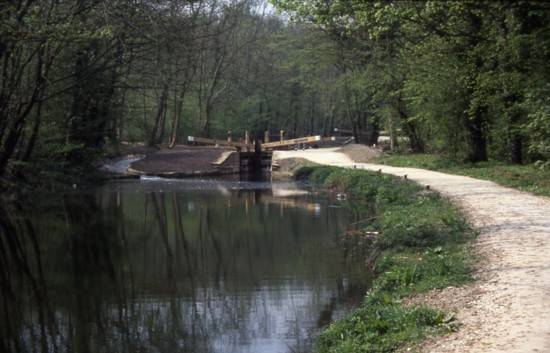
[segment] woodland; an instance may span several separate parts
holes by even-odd
[[[285,130],[289,137],[315,134],[330,135],[337,129],[349,130],[358,143],[376,144],[380,133],[390,135],[392,149],[442,154],[459,163],[496,160],[514,164],[534,163],[541,168],[550,168],[550,3],[539,1],[443,1],[273,0],[269,3],[256,0],[7,0],[0,3],[0,177],[2,188],[17,183],[36,185],[52,180],[82,179],[92,174],[99,161],[136,144],[169,148],[187,141],[187,136],[224,137],[229,129],[237,136],[249,130],[253,139],[260,139],[265,130]]]

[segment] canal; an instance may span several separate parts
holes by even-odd
[[[294,183],[239,182],[235,181],[147,179],[111,182],[98,188],[72,191],[62,195],[35,194],[32,203],[14,203],[0,207],[0,315],[0,352],[47,352],[110,353],[114,352],[275,353],[311,352],[314,339],[321,329],[359,304],[365,294],[367,282],[363,261],[348,254],[338,239],[359,216],[336,200],[313,193]]]

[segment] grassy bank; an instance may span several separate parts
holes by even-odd
[[[371,251],[379,254],[374,263],[376,278],[361,307],[345,318],[330,325],[317,340],[316,349],[318,353],[391,352],[403,346],[417,342],[428,335],[441,334],[456,328],[457,323],[445,313],[428,307],[404,305],[403,298],[437,288],[460,285],[470,280],[472,258],[468,253],[468,242],[472,237],[469,228],[457,209],[446,200],[433,193],[427,193],[414,183],[407,183],[393,177],[370,172],[329,167],[304,167],[297,173],[298,177],[325,188],[346,193],[374,213],[372,220],[356,237],[364,237]]]
[[[534,165],[512,165],[501,162],[494,161],[471,164],[460,164],[437,155],[425,154],[404,154],[402,155],[390,155],[378,158],[372,162],[382,164],[400,167],[410,167],[428,169],[469,176],[480,179],[490,180],[502,185],[508,186],[539,195],[550,196],[550,170],[543,170]]]

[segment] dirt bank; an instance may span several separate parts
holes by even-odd
[[[385,153],[381,150],[376,148],[369,147],[365,145],[357,144],[347,144],[336,151],[341,152],[350,158],[353,162],[360,163],[368,163],[373,159],[381,156]]]
[[[428,342],[420,350],[424,352],[458,352],[481,353],[504,352],[550,352],[550,256],[550,200],[498,185],[492,182],[420,169],[395,167],[355,162],[336,148],[304,151],[279,151],[274,153],[274,164],[285,158],[302,158],[316,163],[372,170],[381,170],[385,173],[401,176],[406,174],[410,180],[429,186],[460,205],[473,225],[480,233],[474,249],[481,258],[480,266],[476,274],[478,281],[471,285],[461,288],[450,288],[428,293],[425,299],[435,303],[440,303],[448,309],[455,311],[463,325],[458,332]]]
[[[136,174],[173,177],[180,177],[204,175],[215,175],[220,174],[220,170],[214,163],[224,156],[225,153],[233,151],[233,149],[209,147],[181,146],[177,146],[172,149],[162,149],[155,152],[138,161],[131,163],[128,170]]]

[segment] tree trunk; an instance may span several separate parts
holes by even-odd
[[[349,90],[347,79],[347,75],[344,83],[344,95],[346,107],[346,114],[351,126],[353,134],[355,141],[355,143],[361,143],[360,138],[357,120],[359,120],[355,117],[355,113],[352,109],[351,102],[351,94]]]
[[[164,85],[163,89],[159,98],[159,100],[155,122],[149,141],[149,146],[154,146],[159,144],[162,140],[164,134],[164,130],[166,111],[166,106],[168,95],[168,86]]]
[[[523,139],[521,135],[517,133],[514,133],[514,136],[512,140],[511,147],[511,162],[517,164],[522,164],[523,162]]]
[[[210,137],[210,133],[211,115],[211,104],[207,102],[204,108],[203,115],[203,124],[201,130],[201,132],[202,136],[207,138]]]
[[[310,135],[316,135],[315,130],[315,104],[314,97],[311,97],[309,113],[310,117]]]
[[[5,118],[8,124],[3,132],[7,133],[6,137],[0,136],[0,176],[4,175],[9,161],[13,156],[19,141],[20,137],[28,116],[32,111],[36,104],[40,103],[45,89],[46,83],[44,68],[44,46],[37,51],[37,61],[35,75],[35,83],[30,97],[28,103],[19,103],[17,109],[10,110],[9,108],[2,113],[7,113]],[[13,113],[13,118],[9,118]],[[1,104],[2,107],[6,105]]]
[[[521,132],[519,128],[522,119],[521,112],[516,111],[512,113],[510,128],[511,130],[510,156],[510,162],[517,164],[523,164],[523,137]]]
[[[417,124],[409,119],[406,113],[400,108],[398,110],[402,124],[403,130],[409,139],[409,147],[413,153],[425,153],[425,144],[423,140],[420,136],[418,130]]]
[[[370,124],[367,124],[368,130],[367,139],[366,143],[371,146],[377,144],[380,133],[379,124],[375,121],[371,121]]]
[[[359,143],[361,142],[359,136],[358,126],[357,125],[355,117],[354,119],[354,114],[352,111],[350,103],[349,98],[346,93],[346,100],[345,98],[346,106],[346,114],[350,123],[355,141],[355,143]]]
[[[476,162],[487,161],[488,158],[487,153],[487,140],[483,125],[484,125],[486,110],[485,108],[478,108],[473,119],[468,123],[468,128],[470,135],[471,149],[470,153],[468,157],[468,161],[474,163]]]
[[[470,136],[470,152],[467,160],[474,163],[487,160],[487,139],[484,126],[486,121],[487,107],[483,106],[476,107],[474,115],[468,117],[467,126]],[[474,50],[479,43],[476,37],[481,30],[482,26],[482,20],[478,15],[471,13],[469,17],[471,31],[471,38],[467,50],[471,52]],[[483,68],[484,58],[479,55],[481,54],[475,54],[475,75],[479,74]],[[472,89],[470,89],[469,95],[471,104],[473,96]],[[475,76],[470,79],[472,84],[476,83],[476,78]]]
[[[180,93],[179,97],[176,97],[176,101],[174,114],[172,124],[172,131],[169,146],[170,149],[174,147],[177,143],[178,137],[178,133],[180,120],[183,109],[183,104],[185,96],[186,88],[184,87]]]
[[[24,163],[25,162],[29,161],[37,141],[38,133],[41,125],[42,117],[42,100],[40,100],[36,108],[36,112],[35,119],[32,130],[30,138],[24,153],[21,159]]]
[[[396,133],[396,131],[394,119],[393,117],[390,117],[389,122],[389,130],[388,128],[390,135],[390,150],[394,151],[393,150],[399,145],[398,141],[398,137]]]

